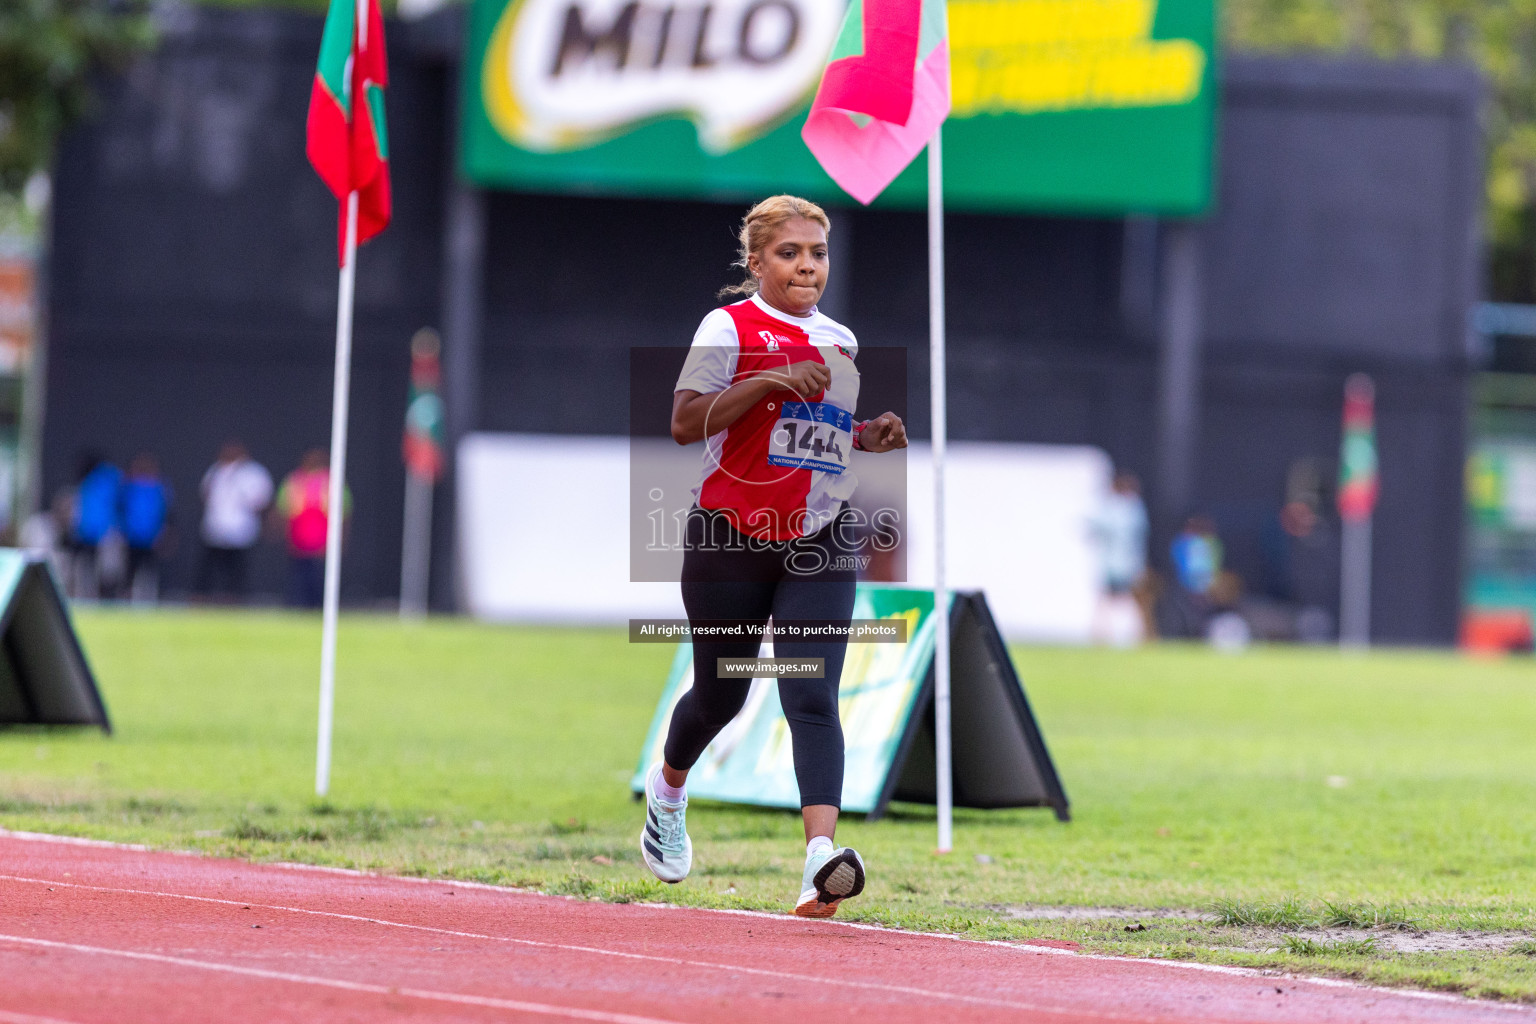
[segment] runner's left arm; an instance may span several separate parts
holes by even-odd
[[[879,453],[907,447],[908,440],[903,420],[893,412],[888,411],[863,423],[858,435],[859,447],[865,451]]]

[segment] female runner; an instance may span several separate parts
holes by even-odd
[[[859,390],[854,334],[816,309],[828,277],[828,218],[819,206],[800,198],[776,195],[748,211],[740,232],[740,262],[748,278],[722,293],[745,297],[704,317],[676,387],[670,432],[680,445],[706,440],[703,471],[687,521],[681,589],[689,621],[826,624],[847,628],[854,600],[858,536],[845,505],[857,481],[848,469],[850,450],[885,452],[908,445],[903,422],[892,411],[859,423],[852,419]],[[810,641],[775,640],[775,657],[824,659],[824,678],[780,680],[779,698],[789,725],[807,843],[805,867],[795,914],[823,918],[865,887],[864,863],[856,851],[833,845],[843,786],[844,747],[837,700],[847,635]],[[640,838],[644,861],[662,881],[680,882],[690,871],[692,850],[685,823],[687,774],[711,740],[741,711],[751,680],[719,677],[719,661],[756,657],[759,639],[694,639],[694,684],[675,706],[661,762],[647,775],[647,820]]]

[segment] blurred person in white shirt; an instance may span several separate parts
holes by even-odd
[[[1094,621],[1094,640],[1116,646],[1134,646],[1144,639],[1146,632],[1144,614],[1133,593],[1145,574],[1147,563],[1148,519],[1137,476],[1119,472],[1091,523],[1092,534],[1099,547],[1103,572],[1103,588]]]
[[[200,530],[203,547],[197,578],[196,592],[217,600],[244,601],[248,595],[248,557],[261,536],[263,515],[273,499],[273,480],[266,468],[251,459],[244,445],[239,440],[231,440],[224,445],[217,460],[204,475],[201,486],[204,509]]]

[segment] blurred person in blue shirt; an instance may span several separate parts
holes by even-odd
[[[172,505],[172,491],[161,475],[157,459],[150,453],[140,453],[133,461],[120,492],[120,526],[127,545],[127,585],[134,601],[155,601],[159,592],[159,559],[169,539],[170,512]]]
[[[108,549],[114,541],[121,542],[118,530],[118,510],[123,477],[122,471],[99,453],[90,453],[81,458],[69,525],[68,540],[71,553],[74,596],[92,598],[114,590],[119,580]]]
[[[1208,598],[1222,567],[1223,550],[1213,522],[1207,517],[1195,516],[1187,520],[1185,527],[1172,543],[1171,556],[1179,585],[1191,595],[1204,599]]]
[[[1213,609],[1213,592],[1221,572],[1223,552],[1212,520],[1205,516],[1190,516],[1171,544],[1170,555],[1174,572],[1174,584],[1160,595],[1157,608],[1159,631],[1167,638],[1200,638],[1206,635]]]

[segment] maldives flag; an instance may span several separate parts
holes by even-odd
[[[377,0],[331,0],[325,23],[307,119],[307,156],[321,178],[341,203],[339,234],[343,261],[345,257],[346,212],[348,195],[355,190],[359,194],[357,240],[360,244],[385,229],[392,213],[384,103],[387,70],[382,20]]]
[[[804,141],[830,176],[855,199],[867,205],[916,157],[948,115],[951,101],[947,13],[944,0],[853,0],[802,132]]]
[[[411,390],[407,408],[402,453],[407,470],[418,479],[428,482],[436,481],[442,475],[445,410],[439,391],[441,373],[437,344],[434,334],[431,342],[412,340],[412,358]],[[418,332],[418,338],[427,332]]]
[[[1374,385],[1370,378],[1362,374],[1354,374],[1347,380],[1343,418],[1338,506],[1342,519],[1348,522],[1360,522],[1370,518],[1376,506],[1379,490],[1378,463],[1375,436]]]

